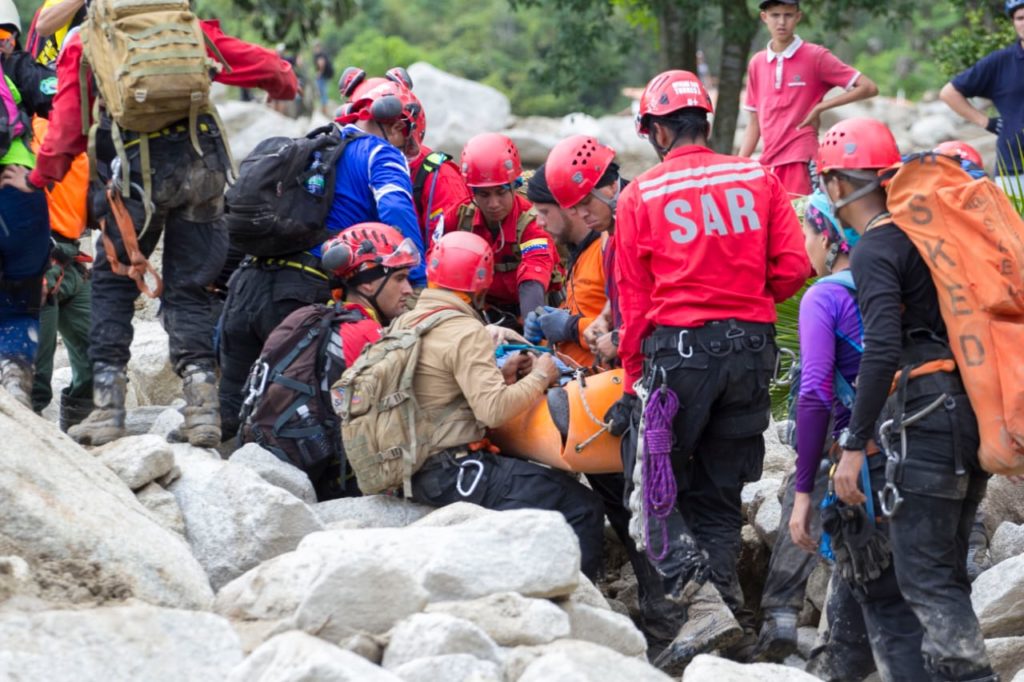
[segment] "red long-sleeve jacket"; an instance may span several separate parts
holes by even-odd
[[[29,176],[29,181],[37,187],[44,187],[48,182],[62,180],[75,157],[87,150],[88,140],[82,129],[80,78],[79,73],[83,50],[80,36],[76,33],[67,39],[57,63],[58,90],[54,96],[47,133],[37,154],[36,166]],[[273,99],[293,99],[297,93],[298,83],[290,65],[270,50],[224,34],[217,20],[201,20],[200,24],[203,31],[216,47],[231,69],[225,69],[215,76],[213,80],[229,85],[264,89]],[[88,85],[89,112],[95,97],[95,88],[90,77]],[[211,59],[220,60],[208,48]]]
[[[800,226],[780,181],[755,160],[718,154],[703,146],[685,146],[672,150],[661,163],[643,174],[624,189],[617,204],[615,273],[622,317],[619,352],[625,370],[626,390],[632,392],[632,383],[642,375],[642,343],[656,326],[696,327],[711,321],[733,318],[743,321],[767,323],[776,321],[775,303],[793,296],[812,273]]]
[[[445,161],[434,171],[426,174],[423,183],[422,192],[418,199],[416,208],[427,254],[435,238],[456,228],[460,207],[472,203],[472,195],[464,180],[458,167],[452,161]],[[421,144],[419,156],[409,162],[411,175],[415,188],[425,158],[434,151]]]
[[[518,194],[514,194],[515,202],[512,210],[502,223],[501,232],[495,237],[486,224],[482,211],[476,211],[473,222],[473,232],[484,238],[493,247],[496,265],[510,263],[516,259],[515,251],[518,244],[520,255],[516,269],[505,271],[495,271],[493,282],[487,294],[487,299],[502,305],[519,305],[518,289],[520,284],[529,281],[538,281],[547,292],[551,287],[552,274],[558,261],[558,254],[550,235],[533,220],[527,225],[520,240],[517,239],[517,227],[520,216],[532,208],[532,203]]]

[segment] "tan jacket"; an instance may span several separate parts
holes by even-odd
[[[393,324],[403,327],[413,326],[430,311],[442,308],[453,308],[465,314],[444,321],[423,337],[419,359],[414,378],[414,392],[421,410],[436,414],[436,427],[430,449],[431,455],[453,447],[459,447],[484,438],[487,427],[497,427],[532,406],[545,391],[548,381],[542,373],[534,371],[511,386],[507,385],[495,361],[495,347],[478,314],[470,305],[451,292],[428,288],[422,292],[414,309],[396,319]]]

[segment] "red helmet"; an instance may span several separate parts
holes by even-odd
[[[933,149],[934,153],[952,156],[957,156],[981,168],[985,165],[979,152],[972,146],[960,140],[952,140],[941,143]]]
[[[358,223],[343,230],[323,244],[321,262],[324,269],[335,277],[345,280],[350,279],[364,272],[368,273],[366,280],[370,281],[386,274],[390,270],[415,267],[420,261],[420,254],[412,240],[404,237],[396,228],[377,222]],[[379,269],[384,270],[379,275],[373,271]]]
[[[494,271],[494,256],[490,245],[481,237],[471,232],[463,231],[454,231],[446,234],[436,241],[428,256],[426,272],[428,281],[433,285],[452,290],[476,294],[486,291],[492,283]]]
[[[895,139],[887,126],[879,120],[867,118],[851,118],[836,124],[826,132],[819,146],[817,161],[817,172],[824,173],[834,170],[876,170],[886,168],[900,162],[901,158]]]
[[[414,134],[417,119],[422,113],[422,106],[419,101],[403,84],[384,79],[371,79],[364,84],[357,85],[353,90],[353,96],[348,114],[342,118],[347,122],[358,120],[372,120],[384,123],[403,119],[409,127],[409,134]]]
[[[636,131],[641,136],[646,136],[648,132],[647,116],[664,116],[683,108],[698,108],[710,113],[714,113],[710,97],[702,82],[694,73],[681,70],[668,70],[654,77],[646,86],[641,96],[636,121]]]
[[[584,135],[576,135],[562,140],[553,147],[545,163],[545,177],[550,191],[560,206],[565,209],[574,206],[586,197],[596,186],[616,155],[614,149],[598,142],[595,138]]]
[[[377,77],[367,78],[364,70],[350,65],[344,71],[339,81],[339,90],[341,95],[352,103],[364,99],[379,87],[393,84],[395,88],[383,88],[380,92],[390,92],[396,94],[402,101],[405,111],[411,115],[414,126],[413,134],[418,144],[422,144],[426,130],[426,116],[421,102],[412,91],[412,79],[403,67],[394,67],[388,71],[386,77]]]
[[[467,185],[471,187],[490,187],[514,184],[523,172],[519,152],[513,141],[506,136],[496,133],[484,133],[471,138],[462,150],[461,159],[461,169]]]

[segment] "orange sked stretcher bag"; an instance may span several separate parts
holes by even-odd
[[[623,370],[615,369],[568,382],[564,387],[552,389],[529,409],[490,432],[490,439],[505,454],[518,456],[537,461],[555,468],[582,473],[617,473],[623,470],[620,449],[620,438],[609,434],[601,422],[605,413],[623,394]]]
[[[979,426],[981,444],[979,452],[980,465],[989,473],[1007,475],[1024,473],[1024,263],[1024,223],[1004,193],[987,178],[972,180],[955,159],[930,153],[913,156],[886,172],[889,209],[895,223],[910,237],[931,271],[951,347]]]

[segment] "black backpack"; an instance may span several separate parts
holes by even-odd
[[[332,406],[330,388],[340,377],[345,367],[339,324],[365,319],[361,313],[334,305],[313,304],[294,311],[279,324],[266,340],[260,357],[253,365],[243,391],[245,397],[240,415],[239,444],[254,442],[307,473],[321,500],[342,496],[348,477],[340,431],[340,422]]]
[[[337,165],[348,144],[362,135],[352,134],[342,137],[334,123],[313,130],[302,138],[273,137],[260,142],[241,164],[237,181],[227,190],[225,218],[231,241],[240,250],[249,255],[260,257],[280,256],[305,250],[323,243],[330,235],[324,224],[334,198]],[[323,195],[312,194],[306,189],[307,181],[318,172],[325,178]],[[320,163],[312,168],[315,152],[321,153]]]

